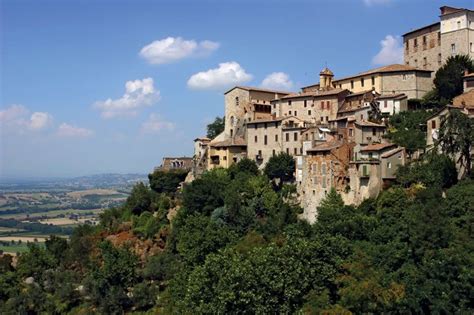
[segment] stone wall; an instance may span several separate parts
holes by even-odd
[[[251,123],[247,125],[247,148],[248,158],[256,161],[260,168],[263,168],[264,166],[273,155],[281,152],[282,148],[281,121],[275,121],[277,122],[257,123]],[[257,155],[261,155],[261,159],[257,159]],[[265,136],[267,140],[265,145]]]
[[[440,57],[441,50],[440,27],[439,23],[405,35],[404,38],[404,61],[406,65],[423,69],[433,70],[433,78],[434,76],[434,72],[438,70],[442,61]],[[415,43],[415,38],[416,40],[416,46]]]
[[[384,73],[382,76],[382,88],[380,92],[382,94],[403,93],[407,95],[408,99],[413,98],[420,98],[424,96],[424,94],[431,90],[433,88],[433,84],[432,79],[429,72],[413,71],[409,71],[405,72],[398,72]]]

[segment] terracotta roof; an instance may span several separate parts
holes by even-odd
[[[360,126],[375,127],[381,127],[386,128],[386,126],[382,124],[379,124],[364,120],[359,120],[361,121],[356,121],[356,124]]]
[[[356,107],[350,107],[347,103],[347,105],[340,106],[342,107],[338,110],[338,114],[339,113],[356,112],[362,110],[370,109],[372,107],[368,106]]]
[[[367,90],[359,92],[355,93],[352,93],[346,96],[346,98],[354,97],[357,96],[364,95],[368,93],[371,95],[373,90]],[[379,95],[377,92],[375,93]]]
[[[435,23],[425,26],[414,29],[402,35],[404,37],[409,34],[419,31],[424,29],[433,27],[434,26],[440,25],[440,22],[435,22]]]
[[[403,147],[400,147],[396,148],[387,152],[383,153],[381,156],[381,158],[386,158],[395,154],[399,152],[404,150],[404,148]]]
[[[387,148],[396,146],[395,144],[391,143],[374,143],[363,147],[359,150],[363,152],[368,151],[379,151]]]
[[[238,147],[247,146],[245,139],[244,139],[240,137],[237,137],[233,139],[227,139],[223,141],[212,143],[211,142],[210,146],[215,147]]]
[[[195,139],[193,140],[195,141],[211,141],[211,139],[206,137],[199,137]]]
[[[283,94],[289,94],[292,92],[274,90],[262,88],[246,86],[235,86],[225,92],[223,93],[226,94],[228,93],[234,89],[238,88],[249,91],[256,91],[272,93]]]
[[[378,99],[400,99],[407,98],[407,95],[403,93],[395,93],[393,94],[384,94],[377,97],[375,98]]]
[[[337,141],[333,141],[331,142],[327,142],[316,146],[312,148],[307,150],[307,152],[318,152],[329,151],[336,148],[340,147],[342,144],[342,142]]]
[[[305,97],[312,97],[327,96],[336,95],[349,90],[344,89],[334,88],[333,89],[327,90],[320,90],[316,91],[308,92],[293,93],[282,97],[279,99],[287,99]]]
[[[431,70],[421,69],[413,67],[407,65],[397,64],[391,64],[393,65],[389,65],[373,69],[350,76],[334,80],[333,82],[335,83],[339,81],[345,80],[362,76],[379,73],[403,72],[410,71],[431,72],[433,72]]]
[[[454,107],[461,108],[465,108],[474,109],[474,89],[471,90],[460,95],[454,98],[452,103]]]

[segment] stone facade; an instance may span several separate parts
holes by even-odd
[[[461,54],[468,55],[474,58],[474,49],[473,45],[474,39],[474,11],[467,9],[461,9],[445,6],[440,8],[441,13],[439,22],[411,31],[403,35],[404,43],[404,61],[406,65],[413,66],[419,68],[433,70],[432,77],[434,77],[434,73],[439,69],[450,56]]]

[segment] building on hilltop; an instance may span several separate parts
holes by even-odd
[[[193,165],[193,158],[189,157],[164,157],[162,161],[162,165],[155,169],[157,169],[165,171],[176,170],[183,170],[188,171],[192,169]]]
[[[426,26],[409,31],[403,35],[404,49],[404,61],[406,65],[433,71],[432,76],[444,63],[448,57],[461,54],[474,58],[474,10],[444,6],[440,8],[440,21]]]

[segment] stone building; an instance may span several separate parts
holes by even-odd
[[[207,168],[208,170],[219,167],[226,168],[230,167],[234,163],[239,161],[247,156],[246,150],[247,144],[244,138],[240,137],[234,137],[230,139],[224,139],[223,134],[221,134],[210,142],[209,141],[208,149]]]
[[[406,65],[424,69],[432,70],[433,74],[441,67],[448,57],[460,54],[468,55],[474,58],[474,10],[444,6],[440,8],[440,21],[426,26],[409,31],[403,35],[404,47],[404,61]]]
[[[224,93],[225,105],[225,124],[224,137],[227,139],[237,136],[243,137],[245,133],[244,126],[246,122],[255,120],[256,119],[267,119],[271,117],[271,106],[270,101],[274,100],[289,94],[288,92],[277,91],[250,87],[237,86]]]
[[[357,93],[364,92],[368,90],[373,90],[380,94],[404,93],[410,98],[421,98],[427,92],[431,90],[433,85],[431,75],[432,70],[426,69],[421,69],[411,66],[396,64],[385,66],[369,70],[355,75],[333,80],[332,84],[334,88],[345,89],[349,90],[353,93]],[[319,89],[319,84],[307,86],[302,88],[302,92],[308,92]]]
[[[408,110],[408,99],[406,95],[402,93],[398,94],[388,94],[377,96],[376,100],[378,103],[380,111],[384,116],[388,116],[400,113],[400,112]]]
[[[177,169],[189,171],[193,166],[193,158],[189,157],[164,157],[161,166],[157,168],[164,171],[176,170]]]

